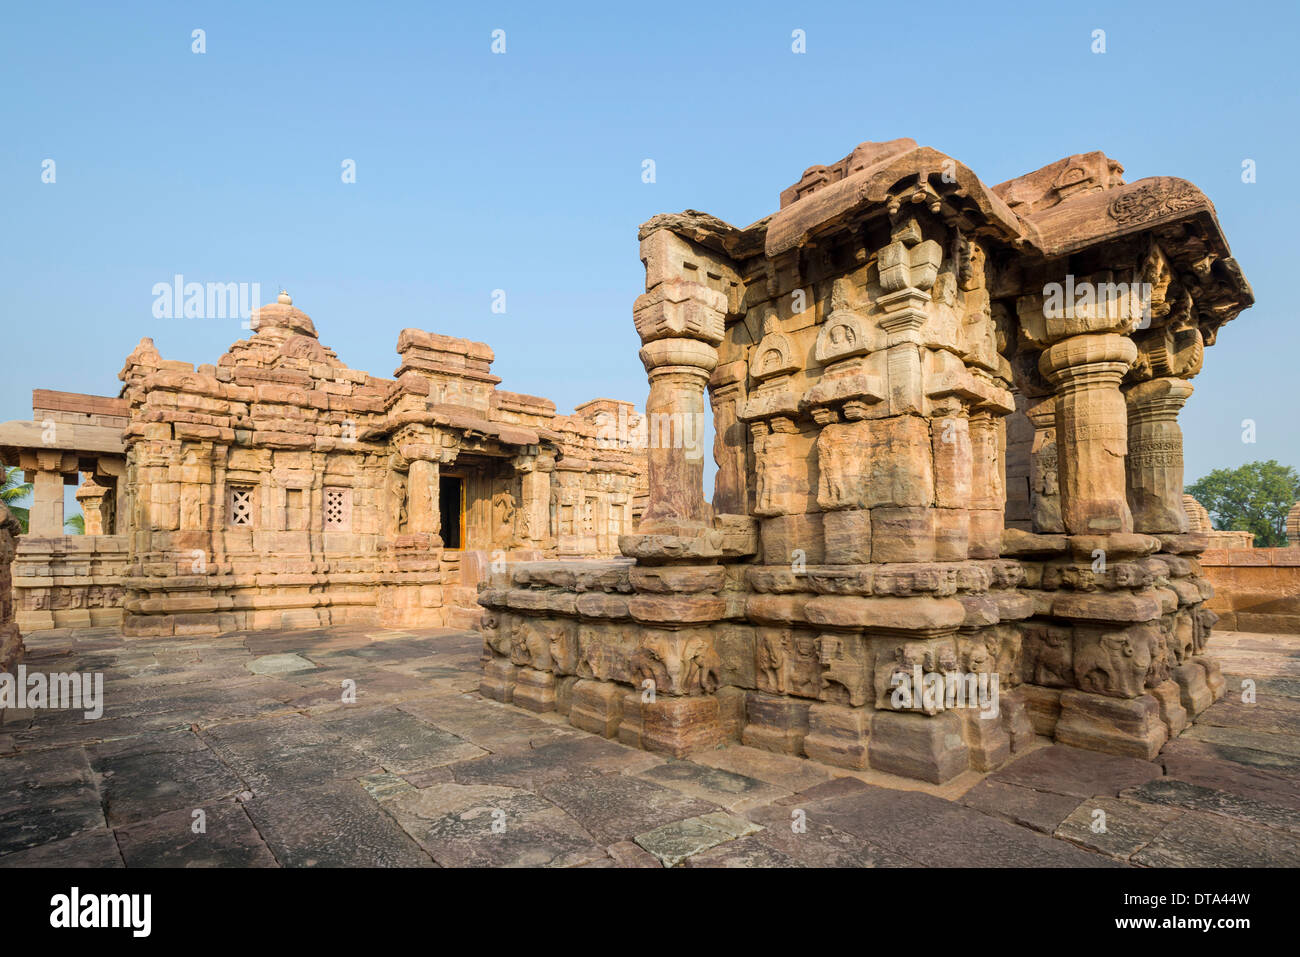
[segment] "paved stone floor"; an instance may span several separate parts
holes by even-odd
[[[47,672],[96,671],[104,674],[106,707],[100,720],[86,721],[80,712],[6,712],[0,725],[0,866],[433,866],[568,865],[595,866],[1141,866],[1300,865],[1300,637],[1216,633],[1212,647],[1228,676],[1228,694],[1153,762],[1099,755],[1042,742],[991,776],[969,773],[941,788],[873,772],[851,773],[735,745],[679,762],[572,729],[556,715],[535,716],[477,695],[480,637],[468,632],[334,629],[179,639],[124,639],[108,631],[49,632],[28,637],[28,669]],[[1257,703],[1241,701],[1241,677],[1256,681]],[[355,703],[343,703],[344,687],[355,688]]]

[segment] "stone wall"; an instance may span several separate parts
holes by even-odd
[[[25,633],[54,628],[117,626],[123,621],[123,595],[122,576],[127,566],[129,544],[127,535],[92,535],[45,537],[23,535],[18,538],[12,581],[16,621]]]
[[[1231,630],[1291,634],[1300,634],[1300,547],[1291,546],[1283,548],[1210,548],[1202,554],[1200,562],[1215,593],[1207,606],[1219,615],[1221,627]]]
[[[655,217],[639,232],[647,286],[632,308],[650,384],[645,417],[691,433],[709,398],[718,468],[712,505],[702,495],[702,463],[676,443],[650,441],[648,505],[636,530],[619,541],[627,563],[521,565],[495,575],[479,596],[487,611],[483,693],[536,710],[560,710],[577,726],[675,754],[732,740],[851,768],[871,767],[933,781],[997,766],[1040,733],[1070,745],[1149,758],[1223,689],[1217,665],[1203,653],[1214,618],[1198,557],[1208,540],[1190,531],[1182,503],[1182,439],[1176,418],[1218,328],[1253,301],[1205,197],[1189,184],[1163,177],[1125,185],[1119,164],[1098,153],[1073,156],[991,190],[949,156],[901,140],[868,144],[783,191],[778,212],[742,230],[696,211]],[[1001,699],[994,715],[921,689],[994,687]],[[1076,288],[1107,290],[1092,300],[1072,298]],[[1143,297],[1115,296],[1117,282]],[[913,701],[893,694],[916,683]]]

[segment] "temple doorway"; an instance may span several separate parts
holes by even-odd
[[[441,536],[445,548],[458,550],[464,548],[464,482],[462,478],[454,476],[442,476],[439,480],[440,485],[439,493]]]

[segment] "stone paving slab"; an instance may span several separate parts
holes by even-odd
[[[63,867],[69,866],[98,869],[120,869],[125,867],[114,832],[106,828],[101,827],[80,832],[70,837],[34,846],[25,850],[0,856],[0,868]]]
[[[667,867],[676,866],[692,856],[757,832],[762,827],[749,820],[718,811],[661,825],[634,838],[635,842],[658,858]]]
[[[1175,827],[1166,828],[1132,858],[1133,863],[1148,867],[1278,867],[1294,868],[1300,859],[1300,839],[1286,832],[1202,812],[1188,811],[1181,815]]]
[[[1085,867],[1104,866],[1104,859],[1052,838],[927,794],[871,788],[858,793],[812,803],[806,810],[808,819],[859,837],[873,845],[931,867],[959,866],[976,867],[1052,866]]]
[[[716,805],[690,798],[675,790],[620,773],[607,773],[602,775],[563,778],[541,786],[537,793],[563,810],[600,844],[605,845],[636,838],[639,833],[718,810]]]
[[[108,628],[29,635],[29,668],[104,671],[105,717],[48,711],[0,713],[0,866],[350,866],[823,867],[1295,865],[1300,862],[1300,680],[1286,669],[1300,658],[1300,637],[1231,634],[1225,648],[1237,671],[1256,681],[1256,703],[1242,703],[1239,678],[1229,677],[1229,695],[1152,762],[1095,754],[1040,740],[993,775],[968,772],[940,787],[875,771],[846,771],[733,743],[676,760],[576,730],[558,713],[533,714],[478,695],[480,636],[444,629],[395,631],[353,626],[182,638],[124,639]],[[1097,810],[1105,813],[1106,831],[1094,830]]]
[[[1101,795],[1115,796],[1125,788],[1135,786],[1162,774],[1159,765],[1137,759],[1110,755],[1059,745],[1055,745],[1028,754],[992,773],[987,780],[1048,792],[1085,798]]]
[[[328,733],[334,734],[387,770],[397,774],[411,773],[482,757],[488,752],[396,708],[390,707],[361,712],[351,709],[318,720],[317,725]]]
[[[355,781],[337,781],[322,787],[292,790],[258,796],[244,803],[244,809],[278,862],[284,867],[415,867],[432,866],[432,859]]]
[[[1064,795],[986,779],[965,794],[960,803],[996,817],[1051,835],[1056,832],[1058,826],[1070,816],[1081,803],[1078,795]]]
[[[1182,816],[1182,810],[1161,807],[1136,801],[1099,797],[1083,801],[1075,811],[1060,824],[1054,835],[1086,849],[1098,851],[1122,861],[1128,861],[1147,846],[1168,826],[1177,822]]]
[[[1158,778],[1123,793],[1125,797],[1144,802],[1178,808],[1214,813],[1247,822],[1300,832],[1300,814],[1295,810],[1246,797],[1169,778]]]
[[[259,793],[270,790],[292,790],[320,785],[339,777],[355,776],[378,769],[378,763],[342,741],[339,735],[330,733],[309,717],[297,713],[281,717],[240,722],[208,728],[203,731],[204,740],[220,759],[244,780],[252,790]]]
[[[404,795],[387,804],[387,809],[401,826],[435,861],[444,866],[572,866],[603,860],[608,855],[578,823],[551,802],[526,790],[499,785],[439,784]]]
[[[116,834],[122,857],[127,867],[277,867],[278,863],[240,803],[229,800],[164,813],[144,822],[118,828]]]
[[[222,797],[232,797],[245,789],[245,783],[208,749],[159,751],[145,748],[134,751],[121,751],[111,756],[102,757],[90,750],[92,768],[100,778],[100,793],[108,825],[112,827],[147,820],[163,812],[179,809],[191,809]]]
[[[105,819],[93,773],[83,749],[77,747],[6,757],[0,765],[0,855],[66,838],[88,829],[105,826]]]
[[[1203,742],[1180,739],[1168,744],[1157,759],[1165,771],[1167,777],[1300,811],[1300,767],[1261,766],[1248,758],[1262,753],[1218,746]]]

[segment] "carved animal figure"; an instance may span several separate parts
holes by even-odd
[[[709,640],[699,637],[689,638],[679,645],[678,640],[671,636],[655,635],[644,642],[631,657],[631,667],[638,684],[646,679],[652,680],[658,691],[674,694],[712,693],[718,686],[719,659]]]

